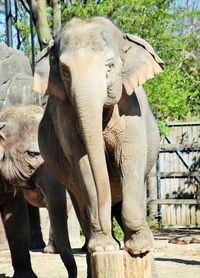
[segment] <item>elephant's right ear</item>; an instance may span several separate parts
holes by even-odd
[[[54,46],[52,40],[49,45],[39,53],[39,57],[37,58],[37,62],[34,75],[33,90],[38,93],[43,94],[50,94],[55,96],[62,100],[65,100],[66,96],[62,80],[60,74],[60,72],[58,62],[55,55],[55,51]]]

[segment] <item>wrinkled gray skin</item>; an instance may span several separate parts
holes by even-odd
[[[67,216],[66,199],[65,189],[51,173],[48,168],[44,163],[40,154],[37,140],[38,126],[44,110],[38,106],[15,106],[7,109],[1,113],[0,120],[0,194],[0,209],[10,248],[14,273],[14,277],[21,278],[36,277],[32,270],[30,261],[29,248],[29,232],[26,203],[25,204],[23,194],[28,202],[33,205],[39,207],[47,207],[49,212],[50,220],[55,240],[56,247],[69,273],[69,277],[76,277],[77,273],[76,265],[74,260],[69,241],[66,220]]]
[[[21,51],[7,46],[0,42],[0,97],[0,111],[13,105],[17,105],[21,104],[26,105],[34,104],[38,105],[42,105],[43,99],[37,94],[32,91],[33,77],[29,59]],[[30,228],[30,248],[34,249],[39,248],[44,248],[45,244],[43,240],[42,235],[40,224],[39,208],[34,207],[28,204],[28,212]],[[44,250],[51,250],[53,245],[48,244]]]
[[[111,235],[111,205],[122,201],[122,218],[125,234],[124,242],[126,250],[133,254],[145,253],[150,250],[153,244],[153,236],[145,220],[144,205],[144,182],[157,157],[159,146],[159,132],[144,91],[141,85],[148,79],[162,71],[163,62],[155,53],[150,45],[140,38],[123,33],[108,20],[101,17],[96,17],[86,20],[76,18],[65,24],[54,40],[47,49],[42,52],[36,68],[34,79],[34,90],[43,94],[50,94],[47,104],[45,113],[39,127],[39,145],[43,158],[55,174],[66,187],[76,201],[76,209],[88,240],[88,248],[89,252],[112,250],[118,249],[118,245]]]
[[[0,80],[0,93],[1,97],[0,102],[0,111],[3,109],[13,105],[20,104],[28,105],[33,104],[42,104],[43,100],[38,94],[34,94],[32,90],[33,79],[32,72],[29,59],[20,51],[16,49],[7,46],[0,42],[0,73],[1,71]]]

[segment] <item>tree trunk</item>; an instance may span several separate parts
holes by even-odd
[[[52,0],[51,3],[53,10],[53,35],[55,36],[60,29],[61,27],[61,5],[60,0]]]
[[[32,3],[32,8],[35,21],[36,25],[37,32],[40,45],[41,50],[42,49],[45,48],[48,44],[52,37],[51,38],[50,30],[48,24],[46,12],[46,0],[33,0]]]

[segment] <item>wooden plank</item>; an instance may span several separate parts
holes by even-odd
[[[174,146],[173,145],[175,144],[170,144],[168,147],[166,146],[161,147],[160,149],[160,153],[171,153],[175,152],[174,153],[178,151],[179,152],[184,153],[195,152],[195,153],[200,151],[200,146],[195,145],[193,146],[186,146],[182,145],[176,146],[178,145]]]
[[[166,207],[166,224],[171,226],[172,225],[171,220],[171,207],[172,206],[168,205]]]
[[[154,203],[162,205],[200,205],[200,200],[194,199],[158,199],[154,200],[148,200],[147,203]]]
[[[160,144],[160,149],[163,150],[167,151],[171,149],[187,149],[189,150],[194,148],[195,149],[200,149],[200,144],[197,143],[199,142],[193,142],[195,143],[184,144],[174,143],[168,144],[170,143],[164,143]]]
[[[169,206],[166,205],[162,205],[161,208],[162,214],[161,223],[162,221],[161,225],[168,225],[167,220],[167,207]]]
[[[182,205],[177,205],[176,207],[176,211],[177,223],[175,224],[179,225],[182,225],[182,220],[181,216],[182,212]]]
[[[196,211],[196,225],[199,226],[200,226],[200,211],[198,208]]]
[[[182,207],[181,220],[182,218],[181,222],[181,225],[186,225],[186,205],[184,204],[183,203]]]
[[[190,219],[190,209],[188,205],[186,207],[186,225],[189,226],[190,226],[191,222]]]
[[[171,212],[170,210],[171,218],[171,225],[176,225],[177,221],[176,220],[176,210],[175,205],[171,205],[170,208]]]
[[[186,177],[191,176],[189,177],[193,177],[197,176],[196,177],[200,176],[200,172],[199,171],[191,172],[177,172],[173,171],[169,172],[165,171],[167,172],[150,172],[148,176],[149,177],[153,177],[157,176],[163,178],[172,178],[177,177],[181,178],[182,177]]]
[[[196,207],[195,206],[191,206],[190,209],[190,213],[191,215],[190,220],[191,218],[191,223],[190,224],[194,226],[195,224],[196,226]]]

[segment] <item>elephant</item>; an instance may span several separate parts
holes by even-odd
[[[32,205],[39,207],[47,207],[49,212],[50,220],[55,242],[56,248],[65,266],[69,273],[69,277],[77,277],[77,268],[71,248],[69,240],[67,225],[67,214],[66,191],[44,162],[40,154],[37,138],[39,123],[43,114],[43,110],[40,106],[32,105],[26,106],[20,105],[7,108],[1,112],[0,117],[0,209],[2,218],[10,248],[15,278],[36,277],[31,267],[29,251],[29,231],[27,207],[25,201],[26,200]]]
[[[34,94],[32,90],[33,78],[32,70],[29,59],[20,51],[4,44],[0,42],[0,70],[1,74],[0,81],[0,110],[4,109],[11,106],[20,104],[27,105],[33,104],[42,106],[46,102],[38,94]],[[45,246],[42,235],[40,224],[40,218],[39,209],[28,204],[28,213],[30,228],[30,248],[33,249],[45,248],[44,250],[46,250],[53,246],[49,245],[46,248]]]
[[[155,52],[149,43],[139,37],[124,33],[108,19],[100,16],[96,16],[86,19],[74,18],[66,22],[47,48],[39,54],[34,77],[33,90],[43,95],[48,95],[48,99],[43,117],[40,123],[38,136],[40,152],[45,162],[53,173],[71,194],[78,214],[88,241],[88,253],[104,251],[118,250],[119,246],[113,238],[111,230],[111,206],[121,202],[121,215],[124,231],[124,249],[134,255],[143,254],[149,251],[153,245],[153,236],[146,221],[144,201],[146,177],[156,160],[158,154],[160,137],[158,127],[149,105],[145,92],[142,86],[148,79],[152,78],[163,70],[164,63]]]

